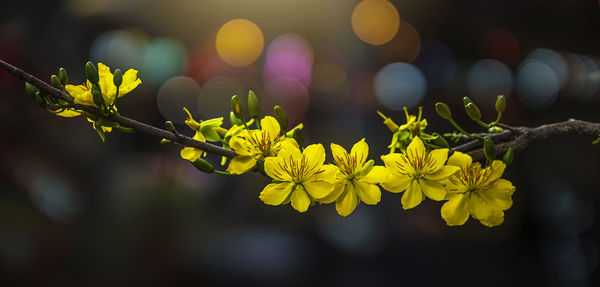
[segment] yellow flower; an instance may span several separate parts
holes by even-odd
[[[110,71],[110,68],[102,63],[98,63],[99,85],[103,95],[104,101],[108,104],[114,103],[117,89],[113,82],[113,75]],[[91,92],[92,84],[88,81],[83,85],[66,85],[65,88],[66,92],[74,98],[74,103],[90,106],[95,106]],[[123,74],[123,81],[119,89],[119,99],[137,87],[142,82],[137,76],[138,70],[130,69]]]
[[[199,149],[190,147],[184,147],[180,152],[181,159],[182,158],[188,160],[192,162],[196,161],[201,156],[205,155],[205,152]],[[196,131],[195,135],[194,135],[193,139],[204,142],[206,142],[206,140],[202,133],[200,131]]]
[[[441,181],[446,179],[459,170],[459,167],[443,165],[447,159],[448,149],[436,149],[428,152],[423,143],[419,137],[415,137],[408,146],[405,154],[393,153],[381,157],[384,162],[389,173],[388,179],[381,184],[384,189],[396,193],[404,191],[401,201],[404,209],[409,209],[415,207],[424,200],[424,196],[437,201],[444,200],[446,191]]]
[[[307,147],[301,153],[296,145],[287,142],[282,144],[281,152],[275,157],[266,157],[264,166],[266,174],[274,180],[271,184],[267,185],[260,194],[259,198],[266,204],[272,205],[276,206],[286,204],[291,201],[292,207],[300,212],[305,212],[314,200],[322,199],[330,194],[333,190],[334,186],[330,181],[335,180],[335,173],[339,172],[335,166],[331,165],[324,165],[325,155],[325,150],[321,144],[314,144]]]
[[[189,117],[185,120],[185,124],[193,130],[201,132],[206,140],[210,141],[215,142],[221,141],[221,135],[226,135],[224,134],[228,131],[220,127],[223,123],[223,117],[215,118],[206,120],[196,121],[192,116],[189,110],[184,106],[183,109]]]
[[[258,160],[263,160],[268,157],[276,156],[281,148],[282,143],[286,142],[297,147],[297,143],[293,139],[280,137],[280,127],[276,119],[270,116],[266,116],[261,121],[261,130],[242,130],[239,135],[233,136],[229,142],[229,146],[238,154],[230,161],[227,171],[233,174],[242,174],[254,167]]]
[[[510,208],[512,204],[512,198],[515,188],[510,181],[500,178],[502,175],[506,166],[502,161],[496,160],[492,162],[491,166],[482,168],[480,163],[473,163],[472,158],[468,155],[460,152],[456,152],[448,159],[448,164],[459,167],[460,171],[451,176],[446,183],[447,194],[445,199],[448,200],[442,207],[441,212],[442,217],[448,225],[463,225],[468,219],[469,215],[477,219],[484,225],[491,227],[502,224],[504,220],[504,211]]]
[[[334,191],[328,196],[317,201],[324,203],[336,202],[336,211],[342,216],[347,216],[355,210],[360,201],[370,205],[375,205],[381,200],[381,192],[377,184],[385,180],[388,175],[387,170],[382,166],[373,166],[373,160],[367,161],[369,148],[364,138],[352,147],[350,154],[342,147],[336,144],[331,143],[331,149],[335,164],[339,168],[340,172],[336,174],[336,185]]]

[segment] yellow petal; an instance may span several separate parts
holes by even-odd
[[[486,226],[491,227],[497,226],[502,224],[504,221],[504,212],[502,211],[496,210],[492,212],[490,216],[484,219],[480,219],[480,223],[481,223]]]
[[[264,164],[264,169],[266,174],[270,177],[277,180],[286,181],[291,181],[291,177],[289,173],[282,168],[283,164],[282,159],[277,157],[269,157],[265,159]]]
[[[326,181],[330,183],[337,183],[341,177],[342,179],[343,177],[338,167],[336,165],[328,164],[323,164],[318,174],[315,174],[316,178]]]
[[[443,185],[438,181],[433,181],[425,179],[420,179],[419,182],[423,192],[427,197],[431,199],[436,201],[440,201],[444,199],[446,195],[446,191]]]
[[[405,175],[397,174],[396,175],[392,175],[388,177],[387,181],[381,183],[381,186],[386,190],[390,192],[397,193],[401,192],[407,189],[412,179],[411,177]]]
[[[436,171],[444,165],[448,157],[447,155],[448,153],[448,149],[446,148],[444,149],[435,149],[429,152],[430,159],[431,171]]]
[[[61,112],[56,114],[57,116],[66,117],[74,117],[79,116],[82,114],[73,109],[65,109],[65,110]]]
[[[91,106],[95,106],[91,92],[92,91],[85,86],[83,85],[67,85],[66,84],[65,89],[69,95],[70,94],[74,99],[75,104],[79,104]]]
[[[465,169],[472,164],[472,159],[470,155],[462,153],[463,152],[455,152],[449,157],[447,165],[457,166],[462,168]]]
[[[252,154],[252,145],[245,139],[241,137],[235,136],[230,139],[229,144],[230,148],[231,148],[237,153],[235,154],[249,156]]]
[[[359,166],[362,166],[366,161],[368,157],[369,148],[364,138],[363,139],[355,144],[354,145],[351,150],[350,155],[355,157]]]
[[[195,161],[196,160],[202,156],[203,152],[202,150],[190,147],[184,147],[180,152],[181,159],[182,158],[188,160],[191,162]]]
[[[331,203],[337,200],[345,189],[345,184],[340,184],[342,183],[334,185],[334,188],[332,192],[324,198],[318,199],[319,202],[322,203],[326,204]]]
[[[272,141],[279,136],[280,130],[280,126],[276,119],[273,117],[269,116],[265,116],[261,121],[261,130],[267,134],[268,135],[270,140]]]
[[[414,169],[409,163],[407,158],[404,154],[396,153],[381,156],[381,158],[389,172],[392,175],[399,173],[411,175],[415,173]]]
[[[465,193],[468,189],[469,188],[463,185],[459,182],[453,183],[448,180],[442,181],[445,185],[446,192],[446,198],[444,199],[449,200],[456,196],[454,195]]]
[[[196,131],[195,136],[194,134],[193,139],[198,141],[205,142],[206,142],[206,138],[204,136],[200,131]]]
[[[381,192],[379,188],[375,184],[371,184],[366,182],[358,181],[354,181],[355,189],[360,200],[369,205],[374,205],[381,201]]]
[[[425,175],[425,178],[431,180],[435,180],[440,181],[448,178],[460,170],[460,168],[456,166],[451,166],[447,165],[442,167],[435,172],[430,174]]]
[[[132,91],[134,89],[139,85],[141,84],[141,81],[137,76],[138,71],[134,69],[128,69],[123,75],[123,81],[120,87],[119,88],[119,97],[121,97]]]
[[[342,147],[339,145],[332,143],[331,142],[330,147],[334,161],[341,163],[342,163],[346,162],[346,158],[348,154],[346,150]]]
[[[489,205],[495,209],[501,210],[505,210],[509,209],[512,205],[512,200],[511,196],[515,189],[515,188],[510,181],[502,179],[498,179],[488,186],[486,190],[481,191],[480,194]]]
[[[361,180],[367,182],[375,184],[378,184],[386,181],[388,177],[388,171],[385,167],[381,166],[373,166],[373,167],[369,173],[363,176],[362,176]]]
[[[294,184],[290,182],[285,182],[281,183],[272,183],[267,185],[262,191],[259,196],[259,197],[265,204],[272,205],[276,206],[282,204],[288,197],[291,191]]]
[[[408,146],[406,152],[407,157],[411,159],[415,160],[418,155],[419,157],[427,152],[424,145],[422,141],[419,137],[414,137],[410,144]]]
[[[308,166],[310,166],[315,172],[319,170],[320,170],[321,166],[322,166],[325,159],[325,151],[322,145],[323,144],[313,144],[308,146],[307,146],[304,150],[302,154],[305,159],[306,159]]]
[[[113,75],[110,71],[110,68],[102,63],[98,63],[99,85],[105,100],[108,104],[112,103],[116,94],[116,87],[113,82]]]
[[[347,184],[342,194],[336,201],[336,210],[338,214],[345,217],[352,213],[355,209],[358,204],[358,199],[354,189],[351,184]]]
[[[318,179],[312,177],[307,180],[303,181],[302,184],[304,188],[313,198],[318,199],[323,198],[329,195],[334,189],[335,185],[332,184],[324,180]]]
[[[288,160],[292,159],[296,162],[298,162],[302,160],[302,154],[297,145],[291,144],[292,143],[285,141],[287,142],[281,142],[281,146],[277,156],[278,157]]]
[[[499,160],[494,160],[491,165],[491,167],[490,167],[492,172],[488,178],[487,178],[486,182],[492,182],[501,177],[506,167],[505,163]]]
[[[242,155],[238,155],[231,160],[227,169],[227,171],[233,174],[242,174],[246,172],[255,166],[256,162],[256,161],[252,156]]]
[[[291,204],[293,208],[300,212],[306,212],[311,202],[311,201],[304,189],[303,189],[301,185],[298,185],[295,191],[293,191],[291,198]]]
[[[402,202],[403,209],[410,209],[415,207],[421,203],[424,199],[423,193],[421,189],[421,187],[417,180],[412,180],[409,185],[407,190],[404,193],[401,199],[401,204]]]
[[[451,200],[447,201],[441,208],[441,214],[442,218],[446,221],[447,225],[452,226],[463,225],[467,221],[469,216],[467,204],[468,200],[464,194],[459,194],[461,195],[455,197]]]
[[[492,209],[491,208],[479,194],[475,192],[472,192],[468,202],[468,206],[469,212],[474,218],[479,219],[479,220],[488,218],[491,214],[492,213]]]

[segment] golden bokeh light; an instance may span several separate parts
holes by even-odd
[[[263,34],[259,27],[254,23],[245,19],[234,19],[224,24],[217,33],[216,40],[216,48],[219,55],[223,61],[232,66],[241,67],[249,65],[255,61],[260,55],[263,49],[264,43],[264,39]]]
[[[398,12],[392,3],[386,0],[364,0],[355,7],[351,19],[352,27],[356,35],[363,41],[372,45],[381,45],[386,43],[393,39],[397,32],[400,24],[400,18]]]

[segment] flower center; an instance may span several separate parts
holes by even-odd
[[[258,157],[258,159],[261,159],[270,155],[272,148],[272,144],[277,142],[279,138],[280,137],[277,137],[273,140],[272,141],[268,133],[264,132],[259,132],[261,133],[255,133],[251,136],[251,140],[254,146],[256,152],[255,153],[255,157]]]
[[[433,170],[437,161],[435,158],[431,157],[430,153],[426,151],[421,153],[417,153],[412,150],[410,151],[407,150],[408,154],[401,158],[404,164],[398,162],[396,163],[402,174],[409,174],[406,170],[405,166],[408,165],[412,166],[415,172],[412,176],[416,178],[419,178],[428,174]]]
[[[457,173],[449,179],[454,185],[459,183],[467,187],[467,192],[477,192],[483,189],[483,184],[487,181],[490,176],[492,172],[490,168],[484,168],[482,169],[480,165],[469,165],[465,168],[460,167],[462,171]]]
[[[325,171],[322,169],[316,170],[319,163],[316,163],[312,166],[309,165],[308,160],[303,154],[302,157],[299,161],[294,160],[291,154],[288,159],[284,159],[283,162],[279,162],[279,167],[284,171],[291,176],[292,180],[296,183],[300,183],[302,179],[306,176],[310,174],[319,174]]]
[[[343,157],[335,157],[334,155],[334,161],[335,163],[343,174],[345,175],[347,179],[351,179],[354,177],[354,173],[358,165],[358,162],[355,156],[353,156],[347,153],[344,153]]]

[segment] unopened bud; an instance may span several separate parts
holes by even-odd
[[[241,102],[238,96],[236,95],[234,95],[231,99],[231,108],[233,112],[236,117],[243,121],[245,117],[245,112]]]
[[[259,101],[255,93],[251,90],[250,89],[248,96],[248,107],[250,115],[252,118],[256,118],[259,116],[260,112],[260,108]]]
[[[56,75],[52,75],[51,78],[51,84],[54,88],[59,89],[62,87],[62,86],[59,79]]]
[[[97,84],[93,84],[92,87],[92,91],[93,101],[95,105],[99,108],[100,108],[106,105],[105,104],[101,89],[99,85]]]
[[[233,111],[230,111],[230,123],[233,125],[242,125],[243,123],[240,119],[236,117]]]
[[[286,115],[284,111],[280,106],[276,105],[273,109],[275,118],[279,124],[281,129],[284,130],[287,128],[288,124],[288,120]]]
[[[68,77],[67,73],[65,69],[61,67],[60,69],[59,67],[58,77],[60,81],[60,82],[63,86],[67,84],[68,82]]]
[[[25,82],[25,89],[27,94],[33,97],[35,97],[36,93],[40,92],[39,91],[38,88],[27,82]]]
[[[123,75],[120,69],[116,69],[113,75],[113,82],[116,87],[119,87],[122,83],[123,79]]]
[[[496,148],[494,143],[490,137],[486,136],[485,138],[484,136],[483,147],[485,156],[490,162],[493,161],[496,157]]]
[[[504,96],[503,95],[499,95],[495,103],[495,108],[498,113],[502,113],[505,110],[506,106],[506,100]]]
[[[448,120],[452,118],[451,112],[450,109],[447,104],[446,104],[442,102],[438,102],[435,106],[436,112],[443,118]]]
[[[40,107],[45,108],[46,108],[47,104],[44,98],[41,93],[42,92],[37,92],[34,97],[36,102]]]
[[[304,135],[302,129],[296,128],[295,128],[292,135],[293,139],[297,142],[299,147],[302,148],[304,145]]]
[[[463,97],[463,101],[465,108],[469,103],[473,103],[471,99],[468,97]]]
[[[441,134],[435,132],[431,134],[438,137],[431,142],[431,143],[439,147],[445,148],[449,148],[449,144]]]
[[[160,143],[164,145],[172,143],[172,141],[165,138],[164,138],[162,139],[161,139]]]
[[[192,163],[198,170],[199,170],[206,173],[210,173],[209,174],[214,172],[214,168],[212,164],[201,158],[199,158]]]
[[[99,81],[99,76],[98,71],[95,65],[90,61],[89,60],[86,64],[85,69],[87,79],[93,84],[97,84]]]
[[[499,133],[503,131],[503,129],[502,128],[497,126],[492,126],[494,127],[490,127],[488,130],[489,133]]]
[[[509,147],[505,153],[503,157],[504,164],[505,163],[508,167],[508,165],[512,164],[514,156],[514,149],[511,147]]]
[[[165,128],[169,131],[173,133],[177,132],[176,131],[176,130],[172,121],[165,121]]]
[[[472,103],[468,103],[465,107],[466,112],[469,117],[470,118],[475,121],[477,121],[481,119],[481,113],[477,106],[476,105]]]

